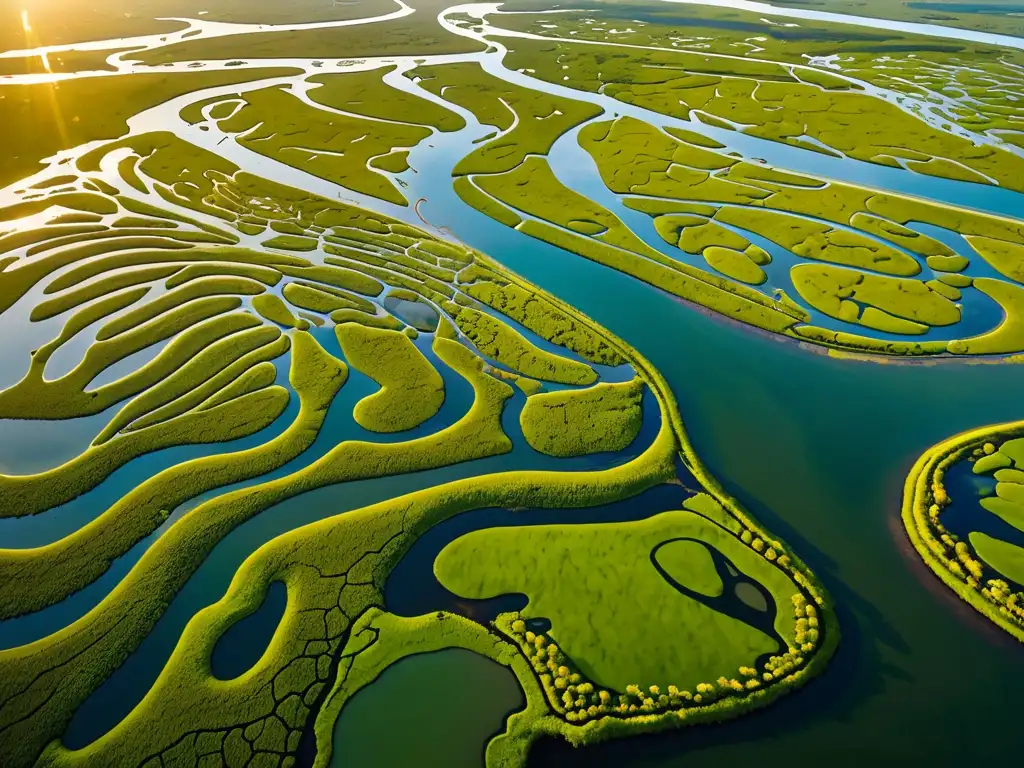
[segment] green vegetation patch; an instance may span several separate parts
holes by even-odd
[[[958,271],[966,266],[966,259],[957,255],[950,247],[941,242],[892,221],[864,212],[857,212],[850,219],[851,226],[889,241],[926,258],[929,267],[940,270],[940,265],[949,265],[944,271]],[[962,261],[963,265],[958,269],[954,266]]]
[[[282,279],[282,274],[273,268],[258,265],[242,264],[233,264],[202,263],[189,265],[179,270],[174,276],[167,280],[167,288],[172,289],[189,281],[212,275],[216,276],[233,275],[247,278],[261,282],[269,287],[275,286]],[[175,271],[180,268],[174,265]]]
[[[723,594],[724,584],[715,567],[712,555],[706,546],[694,540],[678,539],[662,543],[653,554],[656,561],[673,579],[687,588],[709,597],[718,597]]]
[[[373,121],[318,109],[307,104],[281,88],[267,88],[243,94],[245,105],[230,117],[217,123],[222,130],[237,135],[239,143],[256,152],[355,191],[400,205],[408,204],[406,198],[388,177],[368,168],[369,159],[391,152],[394,147],[407,148],[415,146],[432,133],[428,128],[400,123]]]
[[[505,132],[475,150],[460,161],[452,172],[457,176],[480,173],[501,173],[515,168],[529,155],[545,155],[560,136],[579,124],[600,114],[603,109],[587,102],[576,101],[532,90],[506,82],[486,72],[476,63],[458,63],[449,65],[425,67],[410,71],[407,76],[422,78],[419,83],[421,87],[473,112],[481,122],[495,126]]]
[[[749,285],[758,285],[763,283],[767,280],[767,276],[763,269],[749,256],[745,252],[724,247],[712,246],[703,250],[703,256],[708,265],[725,276]]]
[[[551,342],[564,347],[595,363],[613,366],[624,364],[627,360],[599,334],[579,322],[544,296],[508,280],[493,270],[474,265],[459,273],[460,287],[468,295],[516,321]]]
[[[969,537],[972,546],[982,560],[1002,575],[1019,584],[1024,582],[1024,548],[1015,545],[980,532],[972,532]]]
[[[562,457],[586,455],[606,451],[619,451],[630,445],[639,434],[643,418],[641,405],[644,388],[643,381],[637,378],[627,382],[617,383],[600,383],[587,389],[558,391],[529,396],[521,413],[520,422],[527,443],[536,450],[547,455]]]
[[[100,327],[96,334],[96,340],[102,342],[133,329],[187,303],[201,298],[215,296],[257,296],[265,292],[266,288],[263,284],[240,277],[209,277],[193,281],[173,290],[146,304],[132,309],[113,320]]]
[[[912,333],[915,326],[921,333],[929,326],[955,325],[960,319],[960,309],[952,302],[920,281],[860,273],[839,267],[802,264],[791,268],[793,283],[801,297],[818,310],[835,318],[897,333]],[[882,321],[884,316],[900,318],[910,322]],[[890,323],[888,328],[878,327],[885,322]],[[895,326],[906,330],[892,330]]]
[[[156,281],[174,274],[183,268],[179,265],[168,265],[133,270],[108,276],[103,280],[86,285],[49,300],[41,302],[33,307],[30,317],[31,321],[40,321],[56,316],[106,295],[115,293],[125,288]]]
[[[579,143],[594,159],[607,187],[618,194],[641,194],[698,202],[727,202],[745,205],[768,198],[772,193],[744,182],[733,182],[726,176],[714,175],[709,168],[698,167],[715,165],[728,167],[736,161],[708,150],[690,145],[642,121],[629,117],[622,117],[614,120],[588,124],[579,132]],[[717,157],[717,161],[706,160],[692,165],[694,153],[700,153],[700,158]]]
[[[371,167],[394,174],[402,173],[410,168],[408,161],[409,152],[405,150],[393,151],[385,155],[374,158],[369,161]]]
[[[453,186],[454,190],[464,202],[493,219],[507,226],[515,228],[522,220],[516,213],[497,202],[491,197],[483,192],[468,177],[462,176],[454,179]]]
[[[555,176],[545,158],[529,157],[512,171],[499,175],[476,177],[474,181],[485,192],[497,199],[528,214],[585,235],[592,235],[603,242],[637,253],[657,258],[658,254],[631,231],[613,214],[594,202],[566,187]]]
[[[973,282],[974,287],[998,303],[1004,312],[1003,320],[991,331],[971,338],[949,342],[948,350],[953,354],[1006,354],[1024,349],[1024,287],[992,278],[975,278]]]
[[[312,285],[288,282],[284,287],[282,293],[287,301],[298,308],[322,314],[328,314],[343,309],[354,309],[362,311],[366,310],[358,296],[351,299],[346,296],[326,291]]]
[[[330,315],[332,322],[339,326],[348,323],[355,323],[374,328],[394,330],[402,330],[404,326],[402,322],[389,314],[372,315],[358,310],[348,309],[342,309],[334,312]]]
[[[916,260],[892,247],[849,230],[838,229],[825,224],[771,211],[742,209],[731,207],[720,210],[716,215],[716,219],[754,232],[784,247],[801,257],[880,272],[901,277],[912,277],[922,270]]]
[[[437,370],[402,332],[375,328],[353,323],[338,325],[336,331],[344,356],[351,366],[370,377],[382,387],[379,391],[361,400],[356,404],[353,415],[359,425],[374,432],[391,433],[411,429],[425,422],[439,411],[445,399],[444,382]]]
[[[371,32],[363,25],[282,32],[258,32],[184,41],[137,54],[134,60],[153,65],[183,61],[272,59],[291,58],[309,59],[313,58],[328,59],[399,55],[469,53],[484,50],[482,45],[467,38],[448,33],[436,22],[436,15],[423,11],[406,17],[373,24]],[[394,11],[393,5],[383,12]]]
[[[296,328],[300,322],[286,305],[281,298],[274,294],[265,293],[255,297],[252,301],[253,308],[263,317],[272,322],[287,328]]]
[[[329,265],[317,265],[300,267],[284,266],[280,267],[281,272],[289,276],[326,284],[326,285],[359,293],[369,296],[378,296],[383,290],[383,284],[374,278],[351,269]]]
[[[966,238],[971,246],[990,264],[1003,275],[1019,283],[1024,283],[1024,243],[1007,241],[976,235],[967,235]]]
[[[778,642],[760,631],[681,593],[662,577],[650,562],[651,551],[664,541],[685,537],[705,542],[730,558],[740,571],[765,584],[780,607],[777,621],[786,639],[793,637],[793,622],[787,608],[798,587],[783,572],[737,538],[694,512],[668,512],[636,523],[510,527],[476,531],[453,541],[439,555],[433,567],[441,583],[462,597],[474,600],[521,592],[530,597],[523,616],[550,619],[552,626],[547,635],[594,682],[623,693],[629,686],[674,685],[691,691],[698,683],[736,675],[740,667],[753,666],[759,655],[779,650]],[[706,580],[700,558],[689,565],[696,572],[682,580]],[[678,572],[683,563],[676,561],[673,569]]]
[[[267,248],[287,250],[292,251],[307,252],[316,250],[318,246],[318,240],[312,238],[304,237],[288,234],[282,234],[273,237],[262,242],[262,245]]]
[[[39,170],[39,161],[59,151],[92,141],[117,138],[128,132],[127,119],[140,112],[182,95],[203,89],[266,78],[299,74],[296,69],[249,69],[232,71],[191,72],[167,74],[138,74],[68,79],[55,83],[4,86],[4,97],[0,102],[0,121],[5,127],[5,151],[0,159],[0,186],[4,186]],[[96,104],[104,104],[104,109],[97,109]]]
[[[465,127],[465,121],[457,114],[431,101],[392,87],[383,82],[382,77],[394,67],[340,74],[322,75],[310,78],[309,82],[322,86],[309,91],[311,100],[328,107],[372,118],[403,122],[412,122],[433,127],[443,131],[456,131]]]
[[[594,383],[598,376],[591,367],[583,363],[553,354],[536,346],[508,324],[489,314],[467,307],[459,309],[455,321],[460,331],[468,337],[482,354],[527,377],[564,384],[583,385]]]

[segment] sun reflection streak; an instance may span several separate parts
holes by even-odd
[[[54,124],[57,129],[63,150],[72,146],[63,117],[59,101],[57,95],[59,84],[52,81],[46,84],[46,91],[53,117]],[[49,64],[44,53],[42,57],[48,72],[50,71]]]
[[[62,114],[57,93],[59,85],[52,81],[46,84],[46,98],[49,102],[52,113],[53,123],[59,134],[63,148],[71,146],[66,124]],[[38,40],[32,29],[28,9],[21,9],[21,21],[28,49],[38,46]],[[38,54],[42,66],[46,73],[52,74],[53,70],[47,54],[45,51]]]

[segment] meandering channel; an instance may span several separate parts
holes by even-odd
[[[409,153],[413,171],[399,175],[414,196],[425,196],[424,217],[577,307],[637,346],[665,375],[679,398],[696,446],[718,476],[767,522],[797,546],[804,538],[810,564],[824,574],[833,592],[848,601],[848,622],[855,634],[833,677],[845,680],[844,665],[867,664],[871,680],[886,679],[894,662],[924,676],[929,657],[909,657],[905,650],[922,638],[900,607],[916,594],[886,551],[876,513],[862,513],[876,498],[887,472],[920,446],[949,431],[949,421],[967,425],[1010,418],[1024,378],[1019,368],[940,363],[941,370],[832,360],[700,314],[652,288],[511,231],[466,206],[450,189],[451,168],[488,129],[462,109],[468,127],[453,135],[436,134]],[[225,538],[182,591],[151,636],[121,670],[84,705],[69,731],[69,744],[85,744],[115,724],[146,691],[190,616],[220,597],[239,563],[262,543],[301,524],[407,490],[481,472],[557,464],[518,447],[510,456],[422,474],[322,489],[274,507]],[[686,123],[747,157],[764,157],[772,165],[1007,215],[1024,211],[1024,196],[1001,189],[921,177],[906,171],[829,158],[709,126]],[[129,124],[133,134],[170,126],[186,140],[216,151],[256,174],[418,223],[414,211],[360,196],[246,150],[221,133],[186,126],[177,116],[182,106],[203,97],[295,82],[279,78],[191,94],[134,117]],[[490,53],[427,57],[382,57],[322,70],[301,59],[272,62],[301,68],[304,74],[397,66],[388,83],[436,101],[401,74],[414,65],[477,61],[490,73],[530,88],[601,104],[608,114],[627,114],[662,125],[685,124],[609,99],[555,86],[504,68],[500,44]],[[95,585],[52,609],[60,622],[19,635],[17,620],[0,623],[0,634],[8,647],[48,632],[107,593],[141,552],[134,552]],[[317,443],[286,471],[306,464],[352,433],[351,405],[374,385],[354,377],[342,392]],[[878,725],[907,700],[924,703],[905,689],[874,697],[850,682],[862,726]],[[593,192],[593,177],[568,134],[553,154],[559,179],[575,190]],[[1024,48],[1022,39],[935,26],[878,20],[880,28]],[[740,2],[714,3],[779,16],[863,25],[865,18]],[[977,641],[925,606],[923,627],[943,626],[939,646],[949,655]],[[130,483],[154,471],[145,465],[165,466],[200,453],[191,449],[129,464]],[[25,525],[25,543],[63,535],[67,522],[48,523],[41,517]],[[836,726],[812,719],[809,736],[785,733],[771,737],[778,745],[804,739],[826,743]],[[466,402],[454,381],[450,403],[429,429],[451,421]],[[76,503],[96,514],[107,497],[98,488]],[[19,340],[1,359],[24,360],[34,338]],[[1005,657],[975,660],[974,674],[992,673]],[[6,424],[30,447],[35,439],[31,424]],[[0,522],[5,546],[15,546],[17,520]],[[856,637],[880,626],[890,629],[881,642]],[[1001,718],[999,711],[983,703],[971,717]],[[966,688],[967,678],[954,671],[946,680],[953,689]],[[885,392],[885,403],[864,403],[863,392]],[[514,427],[519,409],[510,405],[503,420]],[[411,11],[403,4],[395,13],[358,23],[399,17]],[[725,755],[743,754],[743,746],[718,745]],[[104,50],[110,41],[73,47],[78,50]],[[449,8],[442,16],[482,8],[478,5]],[[779,455],[769,455],[773,430],[778,432]],[[620,214],[623,208],[607,194],[600,200]],[[149,47],[155,41],[140,37],[128,43]],[[999,318],[983,314],[980,322],[994,324]],[[116,184],[116,174],[107,166],[105,177]],[[740,725],[756,735],[759,726]]]

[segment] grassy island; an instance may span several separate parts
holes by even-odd
[[[39,466],[7,450],[0,474],[0,517],[12,539],[0,551],[0,616],[22,640],[0,649],[0,764],[13,768],[127,765],[330,766],[335,725],[357,695],[403,658],[457,647],[509,669],[526,699],[485,747],[488,768],[523,767],[535,742],[553,736],[574,746],[741,717],[801,687],[825,669],[841,638],[833,601],[796,550],[747,513],[700,462],[669,384],[638,350],[561,299],[511,272],[499,259],[538,240],[560,281],[585,259],[619,280],[640,280],[685,302],[802,344],[888,356],[1007,356],[1024,352],[1024,221],[965,205],[980,190],[1003,205],[1024,177],[1024,112],[1017,57],[993,46],[928,41],[917,56],[910,35],[856,32],[841,41],[822,24],[771,25],[737,9],[692,9],[691,27],[711,34],[681,35],[680,9],[599,3],[542,14],[477,9],[493,27],[528,33],[481,41],[479,19],[437,1],[278,5],[230,0],[205,14],[169,0],[148,0],[137,15],[111,14],[105,1],[64,25],[48,10],[4,48],[53,44],[8,57],[0,98],[11,138],[0,181],[0,326],[14,374],[0,391],[4,430],[38,449],[37,424],[63,420],[74,455]],[[967,602],[1024,640],[1024,425],[1010,424],[961,435],[928,451],[908,478],[903,520],[922,559]],[[407,567],[431,589],[400,594],[417,605],[406,616],[392,595]],[[277,626],[247,635],[267,599],[286,592]],[[973,502],[987,524],[965,528],[948,510]],[[623,313],[638,311],[602,281],[596,298]],[[241,675],[218,674],[223,651],[250,660]],[[965,469],[979,497],[948,489]],[[522,595],[520,611],[490,608],[508,595]],[[96,707],[124,717],[103,728]],[[912,197],[906,177],[931,184]],[[103,41],[104,31],[147,38]]]
[[[632,347],[482,254],[376,212],[273,183],[170,134],[143,134],[91,148],[77,174],[115,165],[126,193],[109,182],[76,192],[80,177],[43,188],[6,213],[6,221],[27,222],[6,233],[3,299],[9,309],[43,289],[28,322],[52,324],[53,338],[33,354],[24,379],[0,393],[0,414],[16,418],[78,418],[118,406],[81,456],[38,475],[0,475],[5,518],[41,514],[85,494],[141,455],[198,443],[225,447],[157,472],[78,529],[42,547],[0,550],[0,616],[15,617],[46,609],[98,580],[117,559],[133,552],[134,566],[92,609],[52,635],[0,652],[0,741],[5,765],[75,765],[208,760],[219,753],[228,764],[296,755],[303,732],[316,728],[319,762],[328,759],[330,730],[347,700],[390,664],[411,653],[449,647],[468,647],[511,668],[529,700],[487,750],[492,766],[521,764],[533,740],[556,733],[575,744],[737,715],[770,701],[823,669],[839,638],[828,597],[794,553],[745,514],[700,466],[665,381]],[[710,617],[732,640],[715,653],[683,636],[665,647],[597,649],[570,611],[559,618],[552,638],[529,637],[520,616],[505,615],[492,625],[443,612],[402,620],[383,611],[383,581],[420,535],[448,518],[485,507],[583,508],[622,500],[673,478],[680,455],[703,487],[682,509],[624,526],[658,532],[643,546],[659,547],[658,570],[644,575],[653,594],[712,583],[711,550],[668,539],[700,538],[770,592],[775,609],[760,630],[716,605],[691,605],[693,618]],[[153,686],[122,723],[79,751],[58,742],[70,719],[157,627],[169,604],[233,530],[267,510],[317,488],[362,480],[415,477],[440,468],[461,468],[455,478],[298,528],[267,543],[248,557],[224,598],[195,614]],[[229,627],[258,608],[272,581],[286,585],[285,613],[262,658],[241,677],[224,682],[210,674],[211,648]],[[380,389],[352,404],[355,423],[396,440],[343,440],[312,458],[311,450],[352,368],[372,378]],[[510,453],[519,438],[553,459],[602,453],[614,460],[605,470],[472,472],[478,460]],[[455,421],[431,433],[401,436],[438,414],[453,376],[468,384],[473,399]],[[47,364],[61,348],[85,340],[81,361],[60,377],[46,376]],[[289,96],[283,91],[255,91],[231,118],[250,137],[244,112]],[[565,527],[528,529],[523,535],[583,535],[605,547],[607,531]],[[97,378],[143,350],[148,360],[106,382]],[[400,302],[434,313],[436,323],[407,324]],[[705,658],[709,661],[667,686],[679,658]],[[292,419],[260,442],[234,451],[231,440],[255,437],[282,418]],[[660,421],[641,433],[643,397],[653,398]],[[602,367],[629,364],[633,378],[602,382]],[[597,210],[573,214],[577,232],[593,234]],[[452,549],[442,559],[454,572],[478,557]],[[512,398],[525,398],[519,423],[502,418]],[[607,247],[639,242],[620,224]],[[657,434],[616,463],[614,456],[645,433]],[[555,182],[533,158],[522,169]],[[357,78],[362,89],[379,86],[375,73]],[[466,592],[502,590],[498,583],[465,588]],[[423,113],[437,124],[446,113]]]
[[[644,389],[642,379],[616,384],[602,383],[588,389],[560,391],[533,395],[529,397],[521,415],[522,429],[528,443],[537,450],[551,456],[575,456],[604,451],[617,451],[626,447],[636,439],[642,423],[641,400]]]
[[[1024,547],[977,530],[951,531],[944,525],[943,514],[953,505],[978,508],[972,513],[979,516],[992,515],[1002,520],[1008,535],[1024,531],[1024,422],[1015,422],[965,432],[933,446],[918,459],[905,482],[902,517],[907,533],[916,550],[929,568],[962,599],[1005,631],[1024,643]],[[947,475],[968,463],[974,476],[991,476],[995,481],[994,493],[975,499],[950,496],[945,483]]]
[[[1024,350],[1019,320],[1024,300],[1014,259],[1024,244],[1024,226],[1016,221],[779,170],[736,159],[722,147],[677,129],[663,130],[630,116],[608,121],[592,120],[579,131],[579,144],[595,162],[604,184],[628,208],[648,214],[659,239],[670,247],[671,256],[613,212],[565,186],[542,156],[528,156],[515,169],[485,168],[457,178],[454,187],[465,202],[506,226],[630,275],[683,298],[759,328],[837,349],[886,355],[1006,355]],[[946,342],[919,339],[935,328],[956,327],[963,321],[962,300],[973,293],[995,301],[1003,311],[1003,320],[983,333]],[[915,222],[952,228],[965,235],[976,257],[1008,279],[965,277],[971,258],[908,226]],[[770,277],[780,268],[758,237],[785,250],[799,261],[788,269],[788,280]],[[831,330],[810,322],[812,309],[837,322]]]
[[[441,376],[405,334],[394,330],[376,329],[353,323],[337,325],[337,334],[345,357],[355,369],[367,374],[381,385],[380,391],[356,403],[354,418],[364,428],[378,432],[399,432],[416,427],[437,413],[444,401],[444,384]]]

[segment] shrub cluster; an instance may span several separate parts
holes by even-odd
[[[932,553],[965,589],[980,595],[990,608],[1005,619],[1024,628],[1024,592],[1014,591],[1004,579],[989,578],[985,564],[975,556],[969,544],[944,526],[941,520],[942,511],[953,502],[944,485],[944,476],[949,467],[962,460],[974,461],[985,456],[990,456],[998,450],[994,443],[989,441],[972,449],[953,452],[939,463],[932,474],[923,504],[927,509],[927,515],[915,515],[919,530]]]
[[[582,725],[591,720],[607,717],[627,718],[674,713],[682,717],[690,710],[717,704],[716,710],[726,710],[738,706],[741,699],[758,690],[785,681],[794,685],[805,670],[809,657],[820,648],[823,625],[819,625],[819,609],[802,591],[792,595],[795,645],[768,659],[760,668],[741,666],[733,678],[722,676],[715,681],[698,683],[693,691],[681,689],[674,685],[642,687],[632,683],[621,693],[602,688],[586,678],[554,641],[544,634],[528,630],[525,621],[516,613],[509,622],[499,622],[499,627],[512,637],[528,660],[541,683],[552,709],[569,723]],[[788,571],[790,563],[779,542],[766,542],[745,528],[740,538],[769,561]]]

